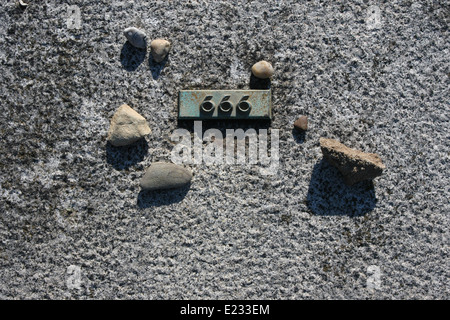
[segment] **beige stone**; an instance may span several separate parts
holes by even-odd
[[[152,164],[147,170],[140,183],[142,190],[156,190],[177,188],[182,187],[186,185],[191,181],[192,177],[191,171],[179,165],[171,163],[157,162]]]
[[[341,172],[344,178],[344,182],[349,185],[351,185],[364,180],[370,180],[381,175],[385,167],[381,159],[377,154],[371,153],[366,153],[358,150],[352,149],[333,139],[320,138],[320,145],[324,158]]]
[[[123,146],[131,144],[135,142],[141,138],[151,133],[151,130],[145,118],[138,113],[129,106],[123,103],[118,109],[114,115],[111,121],[110,128],[108,134],[107,140],[114,146]]]
[[[274,74],[274,70],[272,66],[269,62],[263,60],[256,63],[252,66],[252,72],[254,76],[261,79],[265,79],[269,78]]]
[[[152,41],[150,45],[151,49],[151,53],[153,57],[154,60],[159,63],[159,62],[163,61],[169,52],[171,47],[171,46],[170,42],[164,39],[156,39]]]

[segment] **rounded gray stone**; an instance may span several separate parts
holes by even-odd
[[[157,190],[178,188],[187,185],[191,181],[192,177],[191,171],[181,166],[172,163],[156,162],[151,165],[147,170],[140,183],[142,190]]]
[[[129,27],[124,30],[124,35],[127,39],[133,46],[138,48],[145,49],[147,46],[147,39],[146,34],[142,31],[134,27]]]

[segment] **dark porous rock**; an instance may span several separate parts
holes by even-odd
[[[307,116],[301,116],[294,122],[294,126],[297,130],[302,131],[306,131],[308,128],[308,120]]]
[[[186,185],[191,181],[192,177],[192,173],[187,169],[181,166],[172,163],[156,162],[151,165],[147,170],[140,183],[142,190],[155,190],[170,189],[182,187]]]
[[[363,152],[358,150],[352,149],[333,139],[320,138],[320,145],[324,157],[330,164],[338,169],[342,174],[344,178],[344,182],[349,186],[364,180],[370,180],[381,175],[385,167],[380,157],[376,154]]]

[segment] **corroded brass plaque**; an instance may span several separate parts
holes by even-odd
[[[178,111],[178,118],[182,120],[235,119],[260,119],[271,120],[272,116],[271,103],[271,90],[183,90],[179,92]]]

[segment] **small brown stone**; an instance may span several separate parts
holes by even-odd
[[[307,116],[301,116],[294,122],[294,126],[297,130],[302,131],[306,131],[308,128],[308,120]]]
[[[341,172],[344,178],[344,182],[348,185],[352,185],[363,180],[370,180],[381,175],[385,167],[380,157],[376,154],[363,152],[358,150],[352,149],[333,139],[320,138],[320,145],[324,158]]]
[[[274,70],[272,66],[269,62],[263,60],[254,64],[251,69],[254,76],[261,79],[267,79],[271,77],[274,73]]]
[[[162,62],[168,54],[170,50],[171,46],[170,42],[164,39],[154,39],[150,44],[151,49],[151,53],[153,57],[154,60],[158,63]]]

